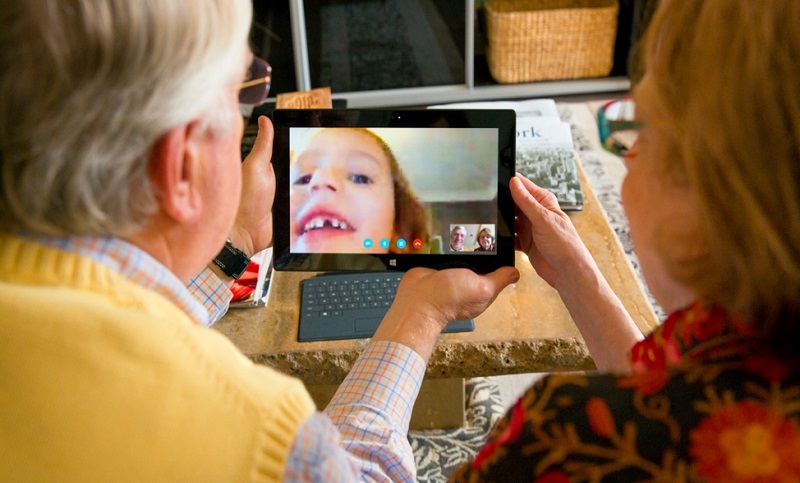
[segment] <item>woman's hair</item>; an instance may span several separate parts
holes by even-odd
[[[368,129],[356,128],[376,141],[388,159],[393,181],[395,212],[394,228],[396,236],[404,238],[408,243],[419,237],[427,245],[430,231],[430,218],[427,207],[415,196],[392,150],[380,136]],[[392,251],[396,251],[392,243]]]
[[[702,240],[674,240],[675,228],[663,227],[661,252],[675,278],[693,288],[700,295],[750,319],[777,340],[796,346],[800,320],[800,21],[800,2],[779,0],[727,0],[719,3],[700,0],[663,0],[649,28],[646,41],[646,74],[658,98],[657,121],[669,129],[671,154],[658,161],[666,176],[687,187],[698,201]],[[703,247],[691,254],[690,245]]]
[[[0,11],[0,169],[0,231],[22,230],[59,235],[71,233],[125,235],[140,226],[157,209],[156,194],[147,176],[150,148],[170,129],[196,119],[214,135],[222,135],[236,119],[232,108],[223,107],[228,86],[236,82],[243,71],[252,8],[250,0],[57,0],[6,1]]]

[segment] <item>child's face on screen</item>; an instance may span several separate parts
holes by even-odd
[[[381,246],[381,239],[393,240],[395,206],[393,178],[388,158],[378,143],[366,133],[359,131],[333,128],[318,133],[292,162],[290,176],[291,251],[298,253],[330,253],[387,252]],[[371,248],[367,248],[364,242],[371,239]]]

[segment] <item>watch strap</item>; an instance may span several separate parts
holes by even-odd
[[[237,248],[228,240],[227,240],[221,251],[213,260],[214,264],[218,266],[223,273],[229,277],[237,280],[243,275],[250,263],[250,258],[242,251]]]

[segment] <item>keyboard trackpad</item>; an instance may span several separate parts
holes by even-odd
[[[369,318],[359,318],[355,319],[355,332],[360,333],[367,333],[371,334],[375,332],[383,318],[377,317],[371,317]]]

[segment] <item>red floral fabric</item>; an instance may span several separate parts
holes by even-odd
[[[800,482],[800,375],[798,359],[781,360],[773,356],[767,343],[757,336],[751,326],[729,315],[725,310],[698,302],[673,314],[644,340],[634,346],[631,353],[632,374],[627,376],[570,374],[545,377],[525,393],[494,428],[486,445],[474,460],[459,467],[449,478],[455,482],[494,481],[498,482],[649,481]]]

